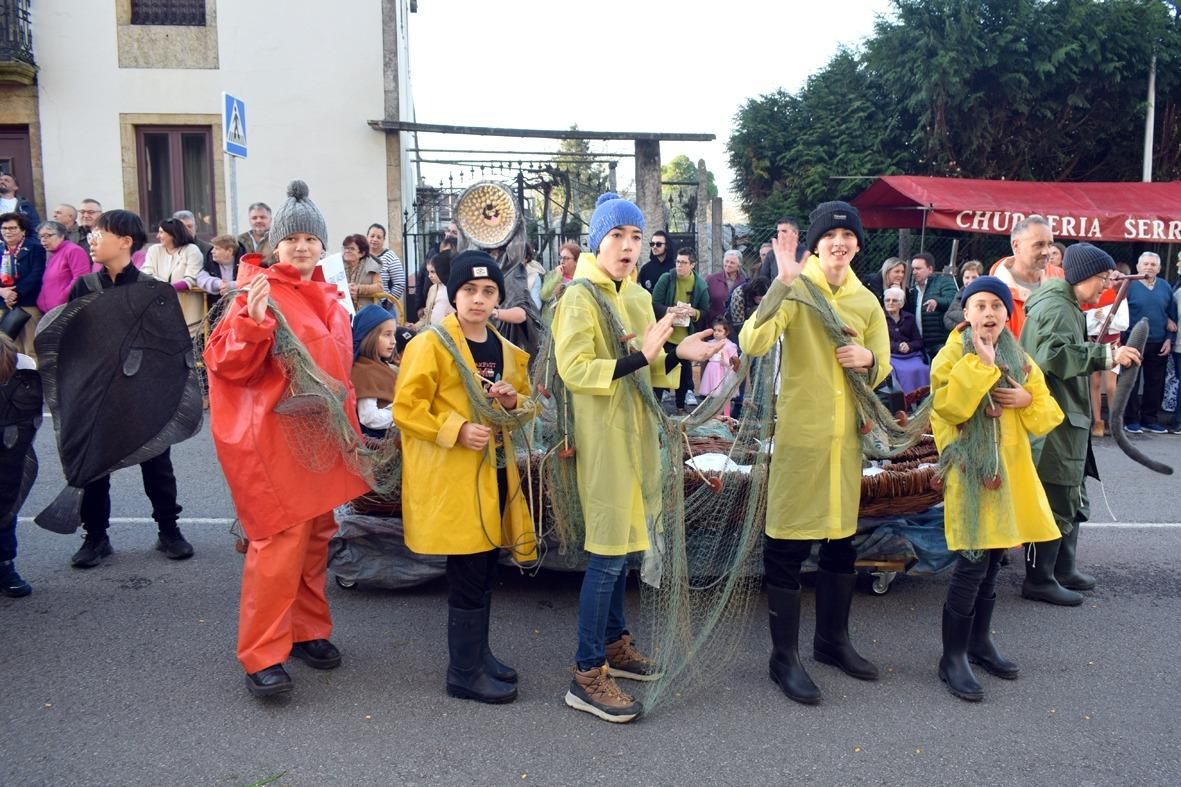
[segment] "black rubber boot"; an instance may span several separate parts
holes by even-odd
[[[814,638],[814,657],[817,661],[838,667],[848,675],[863,680],[877,680],[880,674],[877,667],[857,653],[850,641],[848,625],[850,609],[856,581],[856,574],[838,574],[821,569],[817,572],[816,587],[816,628]]]
[[[1080,524],[1076,522],[1070,533],[1062,537],[1058,554],[1054,567],[1054,575],[1059,584],[1072,591],[1089,591],[1094,589],[1096,585],[1095,577],[1077,571],[1077,546],[1079,534]]]
[[[989,599],[977,597],[973,620],[967,648],[968,661],[981,667],[989,673],[997,677],[1008,680],[1016,679],[1019,674],[1019,668],[1017,664],[1004,658],[997,648],[992,638],[991,624],[996,598],[995,594]]]
[[[1022,596],[1028,599],[1064,606],[1077,606],[1082,604],[1083,598],[1080,594],[1063,587],[1054,576],[1055,567],[1062,539],[1052,541],[1035,543],[1031,545],[1025,545],[1025,563],[1026,575],[1022,587]]]
[[[476,700],[484,703],[497,704],[511,702],[517,698],[517,690],[514,685],[496,679],[486,672],[483,661],[483,648],[487,638],[487,618],[485,609],[463,610],[451,607],[449,611],[448,628],[448,641],[450,660],[447,672],[447,693],[453,697]]]
[[[769,668],[771,678],[791,700],[804,704],[816,704],[821,700],[821,694],[801,663],[798,654],[798,641],[800,606],[800,590],[783,588],[767,584],[767,593],[770,631],[773,645]]]
[[[943,609],[942,626],[943,653],[940,660],[938,670],[940,679],[945,683],[952,694],[967,701],[978,702],[984,698],[983,689],[977,680],[967,659],[966,650],[973,624],[973,616],[961,616],[945,604]]]
[[[483,647],[482,652],[485,671],[495,679],[508,683],[518,683],[518,675],[516,670],[500,661],[491,651],[489,644],[490,617],[491,591],[484,593],[484,608],[485,618]]]

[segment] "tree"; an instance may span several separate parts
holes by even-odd
[[[551,212],[556,222],[560,221],[563,207],[568,205],[569,215],[566,222],[567,231],[574,233],[581,231],[571,225],[582,225],[593,211],[597,197],[606,189],[607,177],[604,166],[589,156],[592,152],[586,139],[565,138],[560,141],[558,153],[553,162],[557,175],[563,182],[553,189],[551,199]],[[579,130],[576,124],[570,127],[571,132]]]
[[[1154,51],[1157,57],[1155,176],[1158,180],[1181,178],[1181,37],[1175,8],[1156,0],[893,0],[893,13],[879,20],[861,52],[842,50],[795,95],[780,91],[747,101],[738,111],[727,148],[737,190],[754,224],[767,225],[784,212],[801,215],[821,200],[854,196],[869,182],[834,178],[902,173],[962,177],[1044,180],[1138,180],[1148,68]]]

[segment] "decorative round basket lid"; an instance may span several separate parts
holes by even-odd
[[[456,222],[463,233],[476,245],[484,249],[499,248],[507,243],[517,224],[519,213],[514,197],[504,185],[489,181],[482,181],[471,186],[463,192],[456,205]]]

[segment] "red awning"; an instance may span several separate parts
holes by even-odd
[[[859,209],[865,228],[921,228],[926,214],[926,228],[1007,235],[1015,222],[1035,212],[1047,218],[1055,237],[1118,242],[1181,242],[1181,182],[1051,183],[909,176],[882,176],[851,202]]]

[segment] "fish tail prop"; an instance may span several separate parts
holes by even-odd
[[[1111,433],[1120,449],[1131,459],[1155,472],[1166,475],[1172,475],[1174,471],[1172,467],[1149,457],[1132,444],[1123,429],[1125,408],[1135,389],[1140,370],[1138,365],[1136,368],[1126,368],[1119,376],[1114,397],[1109,406]],[[1132,347],[1142,354],[1146,345],[1148,333],[1148,319],[1142,317],[1130,331],[1125,346]]]
[[[67,485],[59,494],[54,501],[37,515],[34,520],[36,524],[47,530],[62,534],[73,534],[81,524],[81,507],[84,493],[84,489]]]

